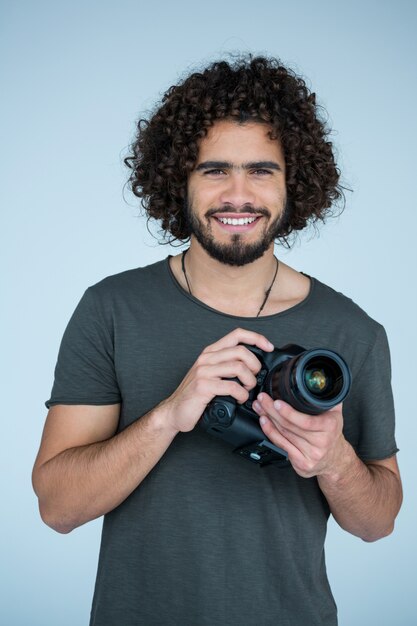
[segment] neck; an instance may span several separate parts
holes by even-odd
[[[192,238],[190,246],[185,259],[186,272],[192,294],[196,297],[205,301],[210,300],[214,303],[218,303],[243,306],[254,314],[258,311],[264,299],[266,290],[270,287],[276,270],[277,264],[274,254],[273,244],[262,257],[251,263],[240,267],[226,265],[214,259]]]

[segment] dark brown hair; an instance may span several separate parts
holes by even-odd
[[[149,219],[153,218],[161,221],[162,230],[171,242],[176,240],[185,241],[191,236],[184,209],[187,196],[187,179],[197,160],[199,143],[216,120],[233,119],[242,123],[251,120],[264,122],[272,126],[271,138],[280,138],[285,155],[288,204],[279,237],[287,242],[288,235],[305,227],[308,222],[315,222],[333,214],[332,205],[344,200],[343,188],[339,183],[340,172],[336,165],[327,127],[314,93],[310,92],[304,80],[276,59],[248,56],[230,62],[224,61],[215,62],[201,72],[195,72],[180,83],[169,88],[163,97],[161,104],[149,119],[140,119],[137,125],[137,133],[131,148],[131,154],[123,160],[132,171],[128,182],[134,194],[138,197]]]

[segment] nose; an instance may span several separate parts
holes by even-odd
[[[224,182],[219,199],[222,204],[227,204],[236,208],[239,208],[245,205],[250,204],[255,205],[255,195],[248,180],[244,172],[232,172],[227,177]]]

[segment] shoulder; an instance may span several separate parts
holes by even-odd
[[[165,259],[146,266],[130,269],[104,278],[91,286],[86,290],[94,297],[99,300],[105,300],[118,298],[139,293],[143,293],[143,290],[150,290],[155,289],[164,277],[166,273],[166,259]]]
[[[113,275],[109,275],[90,287],[96,291],[103,291],[117,289],[123,290],[139,283],[144,284],[142,283],[152,282],[163,274],[166,263],[166,259],[148,265],[131,269]]]
[[[329,321],[341,330],[349,330],[349,334],[355,338],[355,344],[364,343],[368,345],[372,344],[376,341],[377,337],[385,332],[383,327],[378,321],[373,318],[356,302],[350,297],[315,278],[311,277],[311,290],[310,299],[315,317],[321,317],[329,322]]]
[[[170,288],[169,281],[169,274],[166,267],[168,261],[165,259],[149,265],[128,270],[106,277],[87,288],[81,301],[88,314],[93,316],[97,319],[104,319],[108,325],[116,318],[137,314],[144,310],[157,310],[166,305],[167,294]]]
[[[321,302],[327,306],[330,304],[332,307],[336,307],[343,310],[347,310],[351,314],[366,318],[371,319],[361,306],[357,303],[349,296],[331,286],[324,283],[318,279],[313,277],[310,277],[316,290]]]

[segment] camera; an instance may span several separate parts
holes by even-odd
[[[315,415],[325,412],[344,400],[348,393],[351,385],[351,374],[348,366],[342,357],[334,351],[320,348],[305,349],[295,344],[289,344],[266,353],[255,346],[244,345],[261,361],[261,368],[257,375],[257,384],[249,393],[249,399],[243,404],[239,404],[232,396],[216,396],[207,406],[199,422],[200,427],[208,433],[225,441],[234,447],[234,452],[260,466],[264,466],[273,463],[281,467],[289,465],[287,453],[267,439],[259,424],[259,416],[252,408],[252,403],[260,392],[264,391],[274,399],[282,399],[297,410],[306,414]]]

